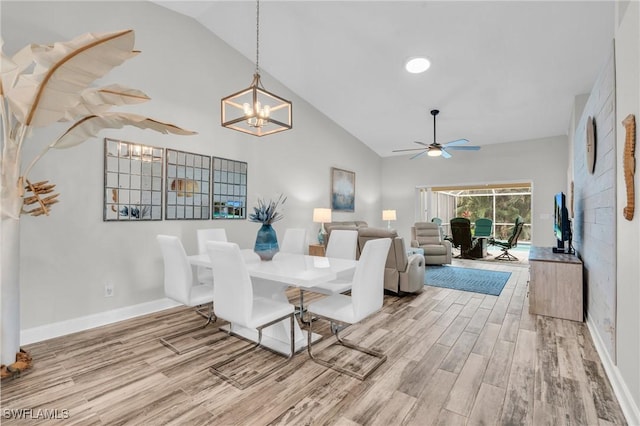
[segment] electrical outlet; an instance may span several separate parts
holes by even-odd
[[[105,283],[104,292],[104,297],[112,297],[114,294],[114,288],[113,283],[109,282],[107,282]]]

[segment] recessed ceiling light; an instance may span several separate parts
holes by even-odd
[[[409,72],[415,74],[425,72],[430,67],[431,63],[427,58],[423,57],[415,57],[408,59],[405,65],[405,69]]]

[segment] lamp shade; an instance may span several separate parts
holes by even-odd
[[[391,220],[395,221],[396,219],[396,210],[383,210],[382,213],[382,219],[387,221]]]
[[[313,213],[313,222],[320,223],[326,223],[331,222],[332,218],[331,211],[331,209],[327,208],[314,208]]]

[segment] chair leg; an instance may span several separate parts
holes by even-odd
[[[294,328],[295,316],[295,312],[284,317],[277,319],[258,328],[258,343],[249,347],[235,352],[225,359],[209,367],[210,371],[217,376],[230,383],[237,388],[243,390],[268,376],[274,371],[280,368],[290,361],[295,353],[295,332]],[[262,338],[262,330],[287,318],[288,317],[290,321],[290,339],[291,343],[290,348],[290,354],[283,360],[275,364],[265,371],[245,382],[240,382],[233,377],[222,372],[219,368],[233,361],[237,360],[248,353],[252,352],[260,347]]]
[[[509,254],[508,249],[503,249],[502,253],[494,258],[496,260],[516,261],[520,260],[519,259],[510,253]]]
[[[331,329],[337,340],[341,345],[346,347],[377,358],[376,363],[365,372],[361,373],[339,366],[336,364],[316,357],[312,352],[312,324],[309,325],[308,334],[308,354],[313,361],[319,364],[358,379],[360,380],[364,380],[376,370],[381,365],[387,360],[386,354],[356,344],[342,339],[339,335],[339,331],[345,327],[335,326],[334,328],[333,320],[326,318],[324,319],[331,321]]]
[[[168,341],[203,329],[217,320],[213,310],[213,303],[211,303],[207,314],[204,314],[200,309],[196,309],[196,313],[208,319],[204,325],[196,327],[173,334],[169,336],[161,337],[160,342],[178,355],[184,354],[200,348],[207,345],[215,343],[227,337],[227,336],[210,340],[206,340],[197,345],[184,350],[179,349]]]
[[[198,314],[207,319],[207,324],[206,322],[205,326],[216,321],[217,319],[216,315],[215,315],[213,307],[213,303],[212,303],[208,305],[208,309],[204,310],[203,309],[204,305],[200,305],[196,311]]]

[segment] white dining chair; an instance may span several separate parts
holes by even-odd
[[[306,237],[307,231],[303,228],[287,228],[285,231],[284,236],[279,248],[279,253],[304,254],[305,248],[306,242],[307,244]]]
[[[325,254],[325,256],[330,258],[355,259],[356,257],[358,231],[354,230],[334,230],[331,234]]]
[[[274,257],[275,259],[282,254],[304,254],[306,241],[306,229],[300,228],[286,228],[284,236],[279,251]],[[300,289],[300,304],[296,310],[296,314],[302,317],[303,313],[303,304],[304,298],[302,289]]]
[[[223,228],[204,228],[197,230],[197,236],[198,254],[207,254],[206,245],[206,241],[221,241],[226,242],[227,240],[226,230]],[[203,266],[197,266],[197,273],[198,281],[203,284],[208,283],[213,283],[213,277],[211,269]]]
[[[355,260],[356,256],[358,233],[356,230],[333,230],[325,254],[326,258],[338,258],[351,260]],[[343,293],[351,289],[352,278],[352,274],[345,276],[340,276],[336,279],[325,283],[320,283],[307,290],[327,295]]]
[[[214,297],[216,301],[214,309],[216,316],[229,322],[229,334],[232,334],[234,325],[258,330],[258,342],[250,347],[236,352],[209,368],[212,372],[240,389],[244,389],[262,379],[291,359],[295,352],[294,319],[294,306],[288,303],[260,296],[254,294],[252,283],[242,254],[237,244],[226,242],[214,242],[210,241],[206,245],[212,263],[215,286],[214,291]],[[259,347],[261,343],[263,329],[287,319],[289,317],[290,338],[291,344],[289,356],[281,362],[275,364],[263,372],[243,383],[230,376],[223,373],[219,368]]]
[[[212,283],[201,284],[194,281],[193,270],[180,239],[176,236],[162,235],[157,235],[157,240],[160,246],[163,257],[164,269],[164,288],[165,296],[188,307],[196,307],[208,304],[209,308],[208,313],[204,313],[196,309],[197,313],[208,319],[203,326],[183,331],[161,338],[160,342],[178,354],[182,354],[214,342],[220,339],[210,340],[204,339],[197,345],[181,351],[169,341],[174,339],[200,330],[216,320],[213,308],[214,289]]]
[[[345,326],[360,322],[380,309],[383,305],[384,287],[384,268],[391,242],[390,238],[382,238],[367,242],[361,255],[354,275],[351,290],[351,295],[335,294],[315,302],[310,303],[307,307],[309,314],[331,321],[331,329],[337,340],[341,345],[375,357],[377,361],[368,370],[361,372],[340,366],[335,363],[315,357],[312,352],[312,321],[308,329],[308,352],[311,359],[320,364],[359,379],[363,380],[388,359],[384,353],[360,346],[339,337],[340,327],[335,325]]]

